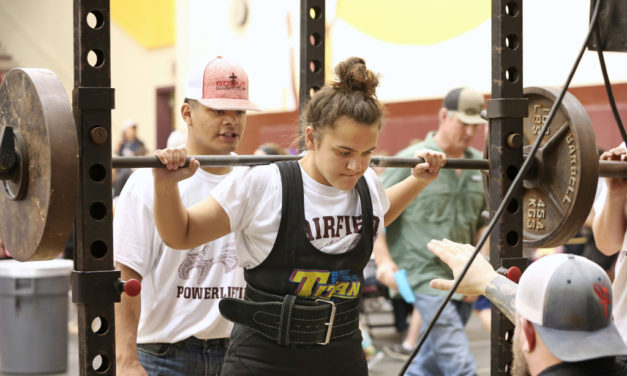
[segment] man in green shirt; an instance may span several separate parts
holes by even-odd
[[[452,273],[448,267],[427,249],[426,244],[433,239],[445,238],[462,243],[475,244],[488,222],[481,214],[488,209],[483,194],[482,172],[475,170],[449,170],[441,170],[439,176],[428,186],[386,230],[386,235],[379,238],[375,244],[375,258],[378,268],[377,277],[385,284],[395,289],[394,273],[400,268],[405,269],[408,281],[416,297],[414,304],[424,323],[430,323],[446,293],[431,288],[428,283],[435,278],[452,279]],[[452,301],[447,305],[438,321],[408,370],[407,375],[476,375],[474,359],[470,351],[464,326],[471,313],[471,303],[462,302],[463,295],[455,294]],[[426,149],[442,151],[450,158],[481,159],[483,154],[468,145],[486,122],[479,116],[485,100],[481,94],[471,88],[455,88],[448,93],[438,114],[439,125],[437,130],[429,133],[424,141],[410,146],[398,153],[398,157],[412,157],[415,150]],[[410,169],[387,169],[382,176],[383,186],[388,187],[410,176]],[[405,342],[406,347],[414,346],[419,334],[410,332]]]

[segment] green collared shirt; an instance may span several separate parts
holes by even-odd
[[[395,221],[386,228],[386,236],[391,255],[399,267],[407,270],[407,277],[414,292],[431,295],[444,295],[448,292],[432,289],[428,283],[435,278],[453,279],[453,275],[447,265],[441,261],[427,249],[426,244],[432,239],[441,239],[445,238],[462,243],[475,244],[477,230],[486,225],[488,221],[480,215],[487,207],[483,192],[482,173],[478,170],[462,170],[459,178],[454,169],[442,169],[436,179],[432,182],[418,195]],[[407,178],[412,173],[410,168],[388,168],[382,176],[383,185],[387,188]],[[441,150],[433,139],[435,132],[430,132],[423,142],[412,145],[398,153],[397,157],[413,157],[414,151],[421,149]],[[474,148],[467,148],[464,154],[464,159],[482,159],[482,154]],[[461,295],[455,294],[455,298],[460,299]]]

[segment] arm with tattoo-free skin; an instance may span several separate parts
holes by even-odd
[[[455,292],[466,295],[484,295],[504,313],[510,321],[514,322],[515,314],[514,304],[516,295],[517,284],[498,274],[483,256],[479,255],[474,260]],[[443,241],[433,240],[427,244],[428,249],[448,265],[453,272],[456,281],[476,248],[470,245],[457,243],[444,239]],[[455,280],[433,279],[429,285],[433,288],[444,290],[450,290],[454,284]]]
[[[398,271],[398,267],[390,255],[385,233],[381,233],[377,238],[374,244],[373,249],[374,258],[376,266],[376,279],[389,288],[398,291],[398,286],[393,275]]]
[[[187,209],[183,204],[178,187],[178,182],[192,176],[201,165],[196,159],[192,158],[187,168],[182,168],[188,151],[183,147],[179,148],[170,148],[156,151],[155,155],[167,168],[153,168],[154,186],[154,218],[156,227],[164,243],[173,249],[190,249],[221,237],[231,232],[229,217],[221,206],[211,196]]]
[[[390,187],[386,189],[386,194],[390,202],[390,207],[384,217],[384,226],[387,226],[394,221],[420,192],[431,182],[437,177],[440,169],[446,162],[446,154],[425,149],[414,152],[414,157],[421,157],[425,162],[416,165],[412,170],[410,176]]]
[[[621,249],[627,225],[625,217],[625,212],[627,189],[627,180],[619,178],[606,178],[607,194],[602,210],[595,215],[592,228],[596,245],[601,252],[607,255],[612,255],[616,253]],[[623,161],[627,160],[627,150],[622,147],[617,147],[603,153],[600,157],[601,160],[608,160]]]

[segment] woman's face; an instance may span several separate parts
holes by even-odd
[[[332,186],[342,190],[351,190],[369,166],[371,156],[377,144],[379,132],[377,124],[364,124],[347,117],[340,117],[333,128],[329,127],[325,128],[323,132],[316,134],[312,127],[307,127],[306,132],[307,145],[313,158],[312,171],[308,171],[317,182]]]

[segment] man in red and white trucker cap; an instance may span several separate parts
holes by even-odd
[[[114,219],[114,254],[116,265],[125,279],[134,278],[142,280],[142,291],[139,297],[123,295],[121,303],[116,305],[116,349],[117,373],[121,375],[160,374],[172,376],[220,374],[232,325],[219,314],[218,303],[222,297],[243,297],[245,283],[235,250],[233,234],[189,250],[173,250],[163,242],[155,229],[153,215],[154,184],[152,169],[138,169],[128,180],[117,203]],[[246,125],[246,110],[260,110],[249,98],[249,80],[243,67],[220,56],[208,62],[190,69],[185,90],[185,100],[180,109],[181,116],[187,126],[187,138],[185,146],[189,155],[228,155],[234,152],[244,133]],[[198,169],[194,175],[177,184],[184,204],[187,208],[206,198],[217,184],[240,167],[212,167]],[[154,174],[159,174],[160,170],[156,168]]]
[[[188,76],[187,84],[185,90],[185,98],[192,99],[208,107],[218,110],[259,110],[259,107],[249,101],[249,84],[248,77],[244,69],[235,63],[219,56],[204,66],[200,66],[194,67]]]
[[[587,375],[627,375],[627,365],[616,357],[627,355],[627,348],[612,320],[612,291],[610,279],[602,268],[595,263],[583,257],[570,254],[556,254],[543,257],[531,264],[522,275],[518,285],[495,272],[491,265],[482,257],[476,257],[456,292],[466,295],[484,294],[516,325],[513,340],[514,358],[511,375],[566,375],[570,376]],[[457,280],[475,247],[447,241],[432,240],[428,245],[429,249],[451,267],[454,275]],[[446,290],[452,287],[454,281],[436,279],[431,281],[431,287]]]

